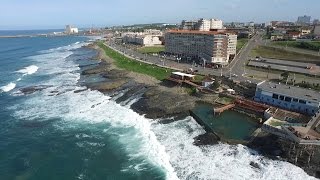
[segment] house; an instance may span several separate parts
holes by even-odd
[[[302,34],[298,31],[287,31],[287,33],[285,35],[284,39],[290,40],[294,40],[298,39],[301,35]]]

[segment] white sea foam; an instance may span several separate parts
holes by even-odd
[[[47,84],[53,86],[38,93],[37,96],[31,96],[22,103],[15,106],[15,116],[21,119],[30,120],[46,120],[54,118],[64,119],[63,126],[57,125],[62,130],[78,123],[87,123],[92,124],[104,122],[111,125],[110,130],[102,132],[108,133],[115,130],[119,137],[118,143],[122,145],[129,155],[131,163],[122,168],[131,171],[138,171],[147,168],[146,164],[152,164],[161,168],[165,173],[168,179],[177,179],[174,170],[169,162],[169,157],[166,153],[164,147],[158,142],[156,137],[151,130],[151,124],[149,120],[137,114],[127,107],[122,106],[111,100],[111,98],[97,91],[88,90],[77,93],[72,92],[84,88],[78,87],[77,83],[80,77],[77,64],[71,61],[65,59],[73,53],[68,50],[57,50],[31,57],[33,61],[37,63],[41,70],[38,74],[51,75],[51,79],[40,83],[43,85]],[[87,145],[99,147],[104,144],[95,144],[95,142],[85,143],[77,142],[78,148],[83,148]],[[59,91],[58,95],[52,97],[51,91]],[[74,46],[78,46],[79,44],[70,46],[70,50]],[[116,131],[118,129],[122,129],[121,132]],[[134,167],[129,165],[135,164]],[[23,106],[24,108],[17,107]]]
[[[199,126],[193,118],[189,117],[184,120],[175,122],[168,124],[153,123],[152,129],[156,134],[159,141],[166,147],[166,151],[171,158],[170,161],[176,171],[179,178],[182,179],[227,179],[267,179],[274,180],[279,179],[283,180],[288,179],[315,179],[309,176],[301,169],[289,163],[280,161],[271,160],[257,154],[257,153],[242,145],[237,145],[219,144],[211,146],[204,146],[200,147],[193,145],[193,138],[205,132],[201,126]],[[256,162],[260,167],[260,169],[255,168],[250,165],[250,162]]]
[[[16,87],[16,84],[12,82],[4,86],[0,87],[0,89],[4,92],[8,92],[12,90]]]
[[[18,73],[22,73],[24,75],[30,75],[35,73],[36,71],[37,73],[38,67],[36,65],[33,65],[29,66],[17,71]]]

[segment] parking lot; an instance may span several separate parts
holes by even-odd
[[[248,66],[258,67],[262,68],[269,69],[284,71],[309,75],[320,75],[320,66],[315,65],[317,64],[298,62],[292,61],[288,61],[276,59],[256,58],[258,59],[251,60],[249,61]]]

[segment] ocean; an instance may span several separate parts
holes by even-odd
[[[242,145],[230,145],[222,143],[211,146],[197,146],[193,145],[194,138],[205,132],[196,122],[193,118],[189,117],[167,124],[160,123],[155,119],[148,119],[134,112],[129,106],[136,101],[127,103],[117,104],[114,97],[110,97],[99,92],[88,89],[83,85],[86,80],[80,76],[81,72],[80,66],[88,65],[93,63],[92,57],[96,55],[96,51],[82,47],[95,39],[87,37],[66,36],[64,37],[5,38],[0,39],[0,180],[6,180],[17,179],[21,180],[28,179],[36,180],[53,179],[136,179],[140,180],[163,179],[273,179],[313,179],[301,169],[287,162],[271,160]],[[251,167],[250,162],[256,162],[260,168]],[[36,90],[28,95],[22,89]]]

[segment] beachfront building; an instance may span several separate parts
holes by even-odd
[[[293,86],[290,86],[282,84],[278,84],[264,81],[258,84],[256,90],[254,100],[260,102],[285,109],[302,113],[310,115],[314,115],[319,111],[320,105],[320,92],[312,91],[314,90],[305,89]]]
[[[65,30],[66,34],[77,34],[79,32],[78,28],[74,27],[73,27],[70,25],[66,25],[66,29]]]
[[[168,31],[165,35],[165,52],[172,54],[193,58],[197,58],[211,64],[224,66],[228,64],[230,58],[233,57],[236,53],[237,35],[230,33],[215,31],[199,31],[177,30]]]

